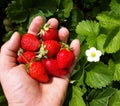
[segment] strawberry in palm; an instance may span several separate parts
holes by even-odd
[[[45,40],[47,41],[43,41],[42,47],[41,45],[39,52],[38,50],[38,57],[37,55],[38,58],[43,56],[44,57],[50,58],[54,56],[59,52],[61,45],[59,42],[52,40]]]
[[[24,63],[25,64],[30,62],[36,59],[36,53],[34,52],[29,51],[25,51],[25,52],[19,54],[18,58],[17,56],[17,61],[21,63]]]
[[[28,74],[34,79],[40,82],[41,82],[45,83],[49,81],[49,77],[48,74],[43,66],[43,64],[41,62],[37,61],[30,63],[30,65],[28,65]]]
[[[71,67],[72,64],[75,58],[73,51],[69,48],[69,46],[65,44],[62,45],[64,46],[65,45],[65,47],[61,48],[62,49],[58,52],[57,56],[56,56],[59,68],[65,69]]]
[[[52,27],[51,28],[49,24],[45,24],[41,30],[39,34],[40,34],[41,38],[43,41],[48,40],[54,40],[59,41],[59,37],[58,34],[57,29],[56,29]]]
[[[38,40],[37,36],[34,35],[29,33],[27,33],[23,35],[21,39],[21,48],[26,51],[37,51],[39,48],[41,43],[39,39]]]
[[[66,69],[61,69],[58,67],[57,60],[53,58],[49,59],[44,59],[43,58],[42,63],[46,69],[49,74],[55,76],[60,77],[68,74],[70,72]]]

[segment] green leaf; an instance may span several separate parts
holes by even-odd
[[[0,96],[0,103],[1,103],[6,101],[6,97],[3,95],[4,96]]]
[[[104,50],[104,44],[106,39],[106,35],[104,34],[100,34],[97,38],[97,49],[101,51],[102,53],[103,55],[105,51]]]
[[[108,35],[104,45],[104,50],[108,53],[113,53],[117,52],[120,48],[120,28],[119,27],[115,27]]]
[[[79,22],[76,28],[76,33],[80,35],[89,36],[97,36],[100,30],[99,22],[98,24],[96,21],[91,21],[87,20],[85,21]]]
[[[63,8],[64,16],[66,18],[68,18],[70,15],[70,13],[73,7],[73,0],[64,0],[63,2],[63,6],[64,10]]]
[[[84,16],[82,11],[81,10],[77,8],[73,8],[71,12],[71,17],[70,22],[73,29],[74,26],[75,28],[78,23],[79,22],[83,19]]]
[[[111,98],[109,102],[109,106],[120,106],[120,90],[117,90],[116,92]]]
[[[62,0],[56,0],[57,5],[59,6],[61,1]]]
[[[120,63],[116,63],[118,64],[115,64],[115,68],[114,79],[116,81],[120,81]]]
[[[87,20],[85,21],[79,22],[76,28],[76,32],[78,35],[79,36],[85,36],[86,38],[87,43],[88,47],[92,47],[92,46],[96,47],[97,43],[97,39],[96,38],[100,30],[100,28],[99,23],[98,23],[94,21],[91,21]]]
[[[72,93],[72,97],[69,103],[69,106],[86,106],[84,101],[82,97],[82,92],[81,92],[79,87],[77,87],[73,86],[72,89],[73,89]]]
[[[88,45],[86,43],[84,44],[82,44],[80,48],[81,50],[80,50],[80,55],[79,55],[79,58],[81,60],[81,63],[79,63],[81,65],[81,63],[83,63],[84,62],[84,65],[86,63],[86,60],[84,61],[83,59],[81,60],[81,58],[84,58],[84,57],[86,58],[85,52],[88,49]],[[83,64],[82,64],[83,65]]]
[[[104,13],[101,13],[96,16],[97,20],[99,20],[100,25],[104,28],[109,29],[119,26],[120,26],[120,18],[119,17],[115,17],[112,13],[106,12],[102,12]]]
[[[34,8],[36,8],[42,10],[44,12],[50,11],[52,13],[56,12],[58,4],[57,4],[56,0],[43,0],[45,1],[41,0],[35,0],[37,1],[33,1]]]
[[[38,1],[34,2],[34,0],[16,0],[17,4],[18,4],[24,8],[24,9],[33,8],[31,7],[35,5],[34,4],[38,3],[36,2]]]
[[[73,72],[72,76],[71,74],[71,79],[70,83],[75,85],[76,87],[80,87],[81,89],[81,93],[82,91],[84,95],[85,94],[87,90],[86,89],[84,82],[85,70],[79,69],[78,68],[75,70],[73,70],[77,72]],[[78,66],[79,66],[79,65],[78,64]]]
[[[88,47],[88,48],[92,47],[96,47],[97,45],[97,36],[91,35],[93,36],[88,36],[86,39]]]
[[[91,103],[90,101],[90,106],[108,106],[109,99],[115,92],[116,91],[112,88],[105,88],[107,89],[99,90],[99,92],[95,91],[91,93],[95,93],[92,95],[95,95],[94,99],[92,99]],[[94,94],[97,93],[96,95]]]
[[[4,35],[2,40],[4,41],[2,42],[7,42],[10,38],[14,32],[15,31],[10,31]]]
[[[45,0],[44,1],[44,2],[41,0],[36,0],[35,2],[32,0],[16,0],[15,2],[15,0],[11,2],[6,9],[6,13],[8,17],[8,19],[9,17],[11,21],[15,23],[21,23],[26,21],[29,15],[31,15],[32,11],[36,10],[40,10],[44,12],[46,16],[50,16],[54,14],[53,13],[57,11],[57,4],[55,0],[49,0],[51,1]]]
[[[82,44],[85,40],[86,39],[85,36],[81,35],[77,35],[77,40],[78,38],[81,44],[82,46]]]
[[[64,102],[62,106],[69,106],[69,102],[72,96],[72,84],[70,84],[68,85],[68,89],[67,89],[65,98]]]
[[[21,23],[26,21],[29,13],[27,13],[29,12],[25,10],[21,5],[16,2],[18,1],[12,1],[8,6],[6,9],[6,12],[7,16],[11,21],[12,22],[17,23]]]
[[[5,97],[1,84],[0,86],[0,106],[3,106],[2,104],[4,104],[4,106],[7,106],[8,106],[7,103],[6,97]]]
[[[86,69],[86,79],[85,80],[86,84],[93,88],[101,88],[106,86],[111,83],[111,82],[113,79],[113,74],[112,69],[110,70],[107,65],[106,65],[101,62],[97,62],[99,63],[90,63],[88,67]]]
[[[116,0],[111,0],[110,5],[111,10],[115,13],[118,14],[120,14],[120,3]]]
[[[120,50],[119,50],[115,53],[113,53],[114,60],[116,63],[120,63],[120,58],[119,60],[120,56]]]

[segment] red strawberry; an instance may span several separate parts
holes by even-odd
[[[54,40],[58,41],[59,39],[58,32],[57,34],[57,29],[53,28],[51,28],[49,24],[45,24],[43,27],[43,29],[41,29],[40,34],[41,37],[43,41],[48,40]]]
[[[66,75],[70,72],[68,70],[64,69],[59,69],[57,62],[57,60],[52,58],[50,59],[43,59],[42,62],[44,66],[47,70],[50,75],[61,77],[59,76],[62,76]]]
[[[61,44],[56,41],[52,40],[47,40],[43,42],[44,48],[46,51],[47,49],[47,57],[50,58],[57,54],[59,52],[61,45]]]
[[[27,51],[34,51],[38,50],[40,46],[40,42],[38,38],[37,37],[37,36],[32,35],[34,34],[27,33],[23,35],[21,39],[21,45],[22,49],[26,50]]]
[[[17,61],[21,63],[25,63],[24,64],[28,63],[36,58],[36,53],[35,52],[27,51],[22,53],[17,57]]]
[[[29,65],[28,73],[31,77],[40,82],[48,82],[49,81],[49,77],[48,74],[45,69],[41,62],[36,61],[36,62],[31,63],[30,67]]]
[[[65,49],[61,49],[58,53],[57,56],[57,60],[59,68],[69,68],[72,64],[74,60],[74,58],[75,58],[73,53],[72,50]]]

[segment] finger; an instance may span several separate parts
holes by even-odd
[[[79,55],[80,51],[80,43],[78,39],[74,39],[71,43],[70,45],[70,49],[71,47],[73,51],[75,56],[75,59],[77,59]]]
[[[49,23],[50,27],[52,27],[57,29],[59,23],[57,19],[55,18],[50,18],[47,22],[48,25]]]
[[[75,58],[72,65],[69,70],[69,74],[68,74],[64,76],[61,77],[67,81],[69,81],[71,75],[75,66],[77,62],[78,57],[80,52],[80,43],[78,39],[75,39],[71,42],[70,47],[73,51]]]
[[[71,66],[70,70],[70,74],[71,74],[76,64],[80,51],[80,43],[78,39],[76,39],[72,41],[70,45],[70,48],[72,48],[75,58],[75,59],[72,66]]]
[[[40,16],[36,16],[38,17],[34,18],[29,27],[28,32],[29,33],[34,34],[32,35],[37,35],[39,33],[40,29],[44,22],[43,18]]]
[[[12,36],[9,41],[4,44],[1,48],[0,59],[0,65],[2,63],[3,66],[7,67],[8,65],[11,66],[16,65],[16,62],[17,52],[20,46],[20,36],[18,32],[15,32]]]
[[[59,37],[62,42],[67,43],[68,38],[69,36],[69,32],[67,28],[63,27],[59,29],[58,34]]]

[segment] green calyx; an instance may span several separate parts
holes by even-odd
[[[49,30],[50,26],[51,25],[46,23],[41,29],[39,33],[37,34],[40,35],[44,35],[44,31],[45,31]]]
[[[72,50],[72,48],[69,48],[71,47],[67,44],[63,42],[61,42],[61,49]]]
[[[40,49],[37,53],[37,56],[36,56],[39,61],[41,58],[47,58],[46,54],[48,53],[48,50],[45,49],[46,47],[47,46],[42,43]]]
[[[43,27],[43,30],[49,30],[50,26],[51,25],[46,23]]]
[[[26,59],[22,53],[23,53],[23,49],[21,48],[20,47],[17,53],[17,55],[22,57],[23,60],[27,63],[29,63],[27,59]]]
[[[28,74],[29,72],[29,67],[31,66],[32,62],[28,62],[30,63],[25,64],[25,69]]]
[[[17,53],[18,56],[22,54],[23,53],[23,49],[21,48],[20,47]]]

